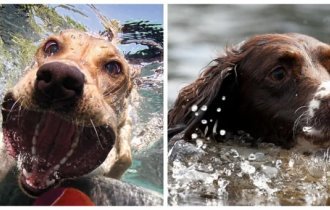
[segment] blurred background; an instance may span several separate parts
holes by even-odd
[[[221,53],[225,46],[231,46],[236,44],[255,34],[268,33],[278,33],[295,32],[310,35],[317,38],[326,43],[330,43],[330,5],[168,5],[168,54],[169,58],[168,65],[168,79],[169,107],[171,107],[180,89],[193,81],[204,67],[214,58]]]

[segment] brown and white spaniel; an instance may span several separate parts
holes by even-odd
[[[169,134],[172,135],[184,129],[184,139],[193,139],[199,137],[209,137],[218,139],[230,132],[242,130],[249,133],[254,137],[269,142],[273,142],[286,148],[296,145],[308,149],[316,147],[329,147],[330,141],[330,46],[312,37],[301,34],[291,33],[287,34],[266,34],[253,36],[244,42],[226,51],[225,55],[216,58],[200,75],[195,81],[182,89],[179,94],[173,107],[169,112]]]

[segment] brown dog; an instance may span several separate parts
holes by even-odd
[[[234,133],[242,130],[250,134],[256,139],[273,142],[286,148],[296,146],[308,151],[319,147],[324,148],[329,147],[330,128],[329,124],[330,120],[330,45],[329,45],[307,35],[291,33],[287,34],[263,34],[254,36],[237,46],[226,50],[225,55],[217,57],[212,64],[202,72],[195,81],[181,90],[173,108],[169,113],[169,128],[180,130],[185,129],[185,139],[194,139],[198,136],[220,140],[229,132]]]
[[[29,68],[22,78],[6,95],[2,107],[4,140],[8,154],[16,159],[19,172],[19,181],[25,191],[31,194],[37,194],[65,179],[79,176],[90,173],[97,168],[108,177],[119,178],[131,164],[131,151],[130,147],[131,127],[131,121],[128,115],[130,95],[133,86],[130,75],[129,65],[123,56],[113,44],[107,40],[81,32],[69,30],[61,33],[57,36],[51,36],[40,45],[35,57],[35,61]]]

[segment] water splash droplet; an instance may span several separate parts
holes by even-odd
[[[235,149],[231,149],[229,152],[230,155],[233,155],[231,156],[235,158],[239,157],[239,154],[237,150]]]
[[[217,112],[221,112],[221,108],[217,108],[216,112],[217,110]]]
[[[226,134],[226,131],[222,129],[221,131],[220,129],[220,135],[223,136]]]
[[[197,139],[198,135],[195,133],[194,132],[191,136],[192,139]]]
[[[204,144],[202,140],[198,139],[196,141],[196,146],[199,148],[201,148],[203,145]],[[197,134],[196,133],[196,135],[197,135]],[[197,136],[196,137],[197,139]]]
[[[206,111],[207,110],[207,106],[205,105],[204,104],[201,108],[202,111]]]
[[[195,112],[198,110],[198,106],[197,105],[193,105],[191,108],[192,111]]]
[[[256,155],[252,153],[248,156],[248,160],[253,161],[251,160],[256,160]]]
[[[222,96],[222,101],[225,101],[226,100],[226,96]]]
[[[202,124],[207,124],[207,120],[204,119],[202,120],[201,121]]]

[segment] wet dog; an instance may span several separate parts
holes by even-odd
[[[131,150],[130,146],[131,132],[131,120],[128,114],[131,91],[133,87],[129,65],[114,44],[105,39],[82,32],[69,30],[62,32],[58,35],[51,36],[41,44],[35,56],[35,60],[17,84],[6,93],[2,106],[4,143],[6,152],[10,157],[5,154],[1,157],[14,159],[19,171],[19,182],[23,190],[32,195],[36,195],[59,183],[63,180],[81,176],[96,170],[106,176],[118,179],[131,164]]]
[[[291,34],[269,34],[257,35],[234,47],[226,50],[225,55],[216,58],[210,66],[203,71],[195,81],[181,90],[173,108],[169,112],[169,129],[172,135],[184,129],[184,138],[189,140],[200,137],[220,139],[229,132],[236,132],[242,130],[249,133],[254,137],[289,148],[293,146],[300,146],[305,149],[313,149],[313,147],[328,147],[330,143],[329,139],[330,135],[330,46],[306,35],[289,33]]]

